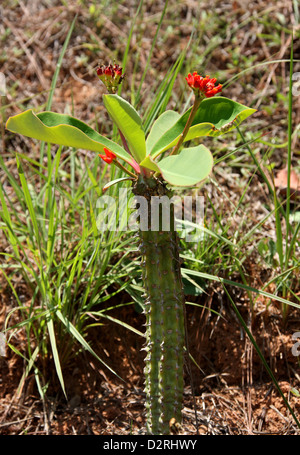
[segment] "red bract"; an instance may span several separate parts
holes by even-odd
[[[97,68],[97,74],[101,81],[103,82],[107,89],[109,93],[115,93],[117,90],[118,85],[121,83],[124,78],[124,76],[122,73],[122,69],[119,65],[115,64],[114,65],[110,64],[107,66],[102,66]]]
[[[106,148],[104,148],[105,155],[103,155],[99,154],[99,155],[106,163],[110,164],[116,157],[116,156],[113,152]]]
[[[203,77],[197,74],[198,73],[194,71],[192,75],[190,72],[186,78],[188,84],[198,96],[206,97],[208,98],[213,96],[222,91],[222,84],[215,85],[217,78],[211,78],[208,76]]]

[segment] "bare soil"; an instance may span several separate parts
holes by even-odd
[[[145,434],[145,418],[143,384],[143,340],[139,336],[112,322],[108,322],[100,328],[90,330],[88,337],[97,353],[123,380],[117,378],[88,354],[82,353],[76,356],[63,371],[68,399],[66,400],[54,375],[44,403],[40,399],[33,374],[24,382],[20,381],[25,367],[20,356],[8,350],[7,356],[0,358],[1,377],[0,382],[0,433],[14,435],[18,434],[85,435],[114,435]],[[211,294],[201,299],[201,303],[218,313],[187,305],[187,321],[190,353],[197,365],[186,362],[182,435],[206,434],[215,435],[255,435],[259,434],[286,435],[299,434],[299,429],[245,333],[225,297],[211,290]],[[274,303],[266,309],[266,302],[261,303],[261,310],[250,316],[248,302],[236,300],[244,320],[249,320],[249,327],[292,409],[299,419],[300,401],[290,390],[294,387],[299,390],[299,357],[292,355],[292,334],[299,330],[299,317],[297,311],[292,311],[285,327],[283,327],[281,313]],[[144,316],[130,307],[125,307],[115,315],[139,330],[143,330]],[[23,341],[18,339],[17,348],[21,350]],[[50,358],[48,369],[54,371],[53,364]]]

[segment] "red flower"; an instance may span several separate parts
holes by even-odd
[[[122,69],[119,65],[115,64],[114,65],[110,64],[107,66],[102,66],[97,68],[97,74],[101,81],[103,82],[107,89],[109,93],[115,93],[117,90],[118,85],[121,83],[124,78],[124,76],[122,73]]]
[[[105,156],[100,154],[99,155],[106,163],[110,164],[116,157],[116,156],[113,152],[108,149],[104,147]]]
[[[213,96],[222,91],[222,87],[221,83],[215,86],[217,79],[215,78],[211,78],[208,76],[203,77],[197,74],[197,72],[193,72],[193,74],[189,73],[186,79],[189,86],[193,89],[194,93],[200,96],[209,98]]]

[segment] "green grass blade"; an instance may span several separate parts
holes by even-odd
[[[67,36],[64,43],[56,65],[56,69],[52,80],[50,89],[47,102],[46,105],[46,110],[50,110],[51,109],[54,93],[56,86],[58,77],[63,59],[69,43],[77,18],[77,15],[76,15],[70,26]],[[40,153],[40,165],[42,166],[43,161],[44,157],[45,142],[41,142]]]
[[[290,57],[290,66],[289,89],[289,96],[288,103],[289,101],[288,118],[288,147],[287,168],[287,172],[286,207],[286,214],[285,218],[286,222],[286,244],[287,246],[289,241],[290,227],[290,200],[291,190],[290,185],[292,162],[292,125],[293,103],[293,78],[292,80],[293,74],[293,33],[292,35]],[[288,252],[288,248],[286,248],[285,265],[286,269],[288,266],[289,259]]]
[[[149,52],[147,60],[144,69],[140,82],[139,86],[135,95],[134,100],[132,100],[133,104],[135,107],[139,104],[140,100],[140,94],[142,87],[144,81],[147,73],[151,58],[152,58],[153,53],[161,26],[167,9],[168,4],[168,0],[166,0],[164,6],[163,10],[160,17],[159,23],[158,23],[154,37],[152,41],[151,48]]]
[[[255,293],[269,298],[270,299],[278,301],[285,304],[293,306],[296,308],[300,309],[300,305],[293,302],[288,301],[288,300],[265,291],[254,288],[248,285],[230,280],[220,277],[206,273],[184,268],[183,267],[181,271],[189,275],[196,276],[203,278],[207,280],[215,281],[240,288],[246,291],[254,292]]]
[[[26,179],[24,173],[22,165],[18,155],[16,155],[16,159],[18,170],[19,175],[24,195],[24,199],[26,203],[27,208],[29,212],[30,218],[33,228],[33,229],[37,244],[39,245],[40,251],[41,249],[41,240],[40,233],[35,210],[33,206],[32,200]]]
[[[281,269],[283,270],[284,263],[283,240],[280,211],[279,210],[280,205],[275,189],[274,192],[274,207],[275,207],[274,211],[275,217],[276,237],[276,247],[279,258],[279,261]]]
[[[299,429],[300,427],[300,423],[284,395],[272,371],[268,365],[252,334],[240,313],[238,309],[230,295],[225,286],[223,284],[223,287],[239,320],[255,349],[263,364],[265,368],[272,380],[276,388],[295,421]]]
[[[52,320],[50,315],[47,321],[47,325],[50,342],[54,361],[56,372],[65,397],[67,398],[62,371],[58,353],[55,334],[54,329],[53,318]]]
[[[15,232],[12,226],[12,222],[9,210],[6,203],[3,191],[2,183],[0,181],[0,199],[2,206],[2,212],[0,212],[0,216],[3,220],[5,224],[7,227],[8,234],[8,238],[13,250],[15,255],[18,260],[20,259],[19,249],[17,248],[18,242],[16,238]]]
[[[58,317],[64,325],[68,331],[82,346],[85,349],[89,352],[101,363],[120,379],[123,381],[123,379],[108,365],[100,358],[86,341],[73,324],[62,314],[60,310],[59,309],[56,313]]]
[[[67,35],[65,40],[61,51],[57,62],[56,67],[52,81],[48,98],[46,106],[46,110],[51,110],[52,103],[55,89],[56,87],[57,81],[61,67],[62,62],[69,43],[77,18],[77,14],[71,24]]]

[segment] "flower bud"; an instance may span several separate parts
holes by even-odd
[[[110,164],[116,157],[116,156],[113,152],[108,149],[104,147],[104,149],[105,155],[103,155],[99,154],[99,157],[103,159],[106,163]]]
[[[194,91],[195,95],[203,98],[206,97],[208,98],[213,96],[222,91],[222,87],[221,83],[215,86],[217,79],[215,78],[211,78],[208,76],[203,77],[197,74],[197,72],[193,72],[193,74],[189,73],[186,79],[187,82],[190,87]]]
[[[117,91],[118,86],[123,80],[125,76],[122,73],[122,69],[119,65],[115,64],[114,65],[110,64],[106,66],[102,65],[102,66],[97,68],[97,74],[99,78],[104,84],[106,87],[109,93],[116,93]]]

